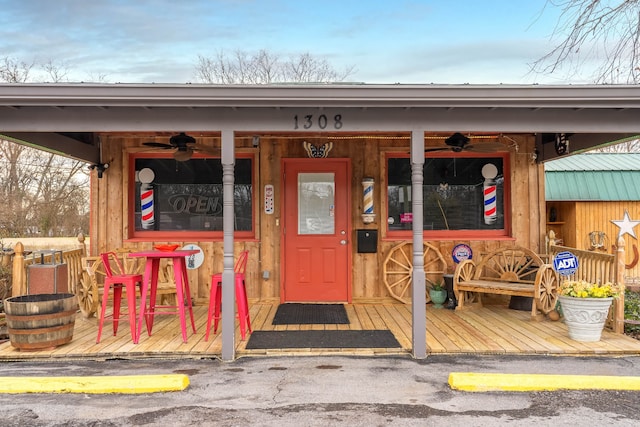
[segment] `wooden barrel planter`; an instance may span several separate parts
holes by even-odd
[[[78,307],[76,296],[72,294],[62,293],[58,294],[42,294],[26,295],[7,298],[4,306],[10,342],[13,347],[22,350],[36,350],[50,348],[66,344],[72,340],[75,318]]]

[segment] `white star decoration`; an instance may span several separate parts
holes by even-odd
[[[628,234],[637,239],[637,237],[633,229],[640,223],[640,221],[632,221],[629,216],[629,215],[626,209],[625,211],[623,220],[616,221],[611,219],[611,222],[618,226],[620,229],[618,236],[618,239],[626,234]]]

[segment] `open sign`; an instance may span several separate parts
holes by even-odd
[[[553,262],[554,270],[563,275],[569,275],[573,274],[577,271],[578,265],[578,258],[570,252],[566,251],[557,254],[554,258]]]

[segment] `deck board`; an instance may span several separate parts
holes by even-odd
[[[509,309],[503,306],[491,306],[458,312],[446,309],[434,309],[430,303],[427,307],[426,336],[428,354],[452,354],[461,353],[484,354],[518,354],[593,355],[640,355],[640,341],[605,330],[600,342],[584,343],[570,340],[565,323],[546,320],[540,322],[532,321],[529,312]],[[197,333],[193,334],[187,319],[187,343],[182,342],[178,317],[173,315],[156,316],[151,337],[147,336],[145,327],[138,345],[132,343],[128,322],[121,321],[117,336],[113,337],[111,323],[105,323],[101,342],[96,345],[98,323],[95,318],[86,319],[79,315],[76,320],[73,339],[70,343],[56,348],[36,351],[20,351],[13,348],[8,341],[0,342],[0,360],[139,358],[158,357],[211,358],[221,357],[221,324],[216,334],[211,331],[209,341],[204,341],[208,306],[199,304],[194,310]],[[410,305],[387,303],[346,304],[346,310],[351,323],[346,325],[271,325],[278,304],[253,302],[249,305],[253,330],[353,330],[390,329],[402,347],[401,353],[410,354],[412,345],[412,314]],[[246,341],[241,341],[237,318],[235,328],[236,355],[319,355],[332,354],[369,355],[397,353],[399,349],[322,349],[246,350]]]

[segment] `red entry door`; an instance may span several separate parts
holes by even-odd
[[[349,236],[350,164],[348,159],[286,159],[284,165],[284,222],[282,231],[284,244],[282,263],[284,272],[281,298],[282,302],[350,302],[350,247]]]

